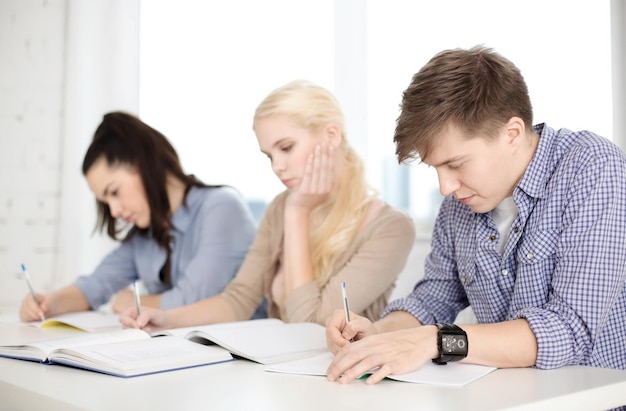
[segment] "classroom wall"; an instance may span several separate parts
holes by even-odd
[[[37,289],[46,292],[68,283],[81,273],[88,273],[113,244],[110,240],[93,234],[95,222],[95,204],[80,171],[81,162],[94,130],[105,112],[116,109],[137,112],[138,67],[138,18],[139,0],[1,0],[0,6],[0,183],[0,306],[16,306],[27,292],[27,286],[18,274],[20,263],[25,263]]]
[[[28,290],[19,272],[20,263],[25,262],[37,291],[48,292],[70,283],[79,275],[89,273],[115,244],[106,238],[93,232],[96,219],[94,201],[80,172],[82,158],[94,131],[105,112],[112,110],[138,111],[138,23],[139,0],[0,0],[0,170],[0,308],[17,306]],[[422,275],[421,261],[428,248],[427,240],[416,244],[416,249],[395,292],[399,297],[409,292],[415,280]]]
[[[16,306],[27,292],[26,286],[19,276],[19,265],[23,262],[27,265],[36,288],[44,292],[53,290],[72,281],[80,274],[89,273],[103,256],[113,247],[113,243],[93,233],[95,218],[94,202],[80,173],[80,164],[92,134],[104,113],[113,110],[138,111],[138,50],[139,0],[0,0],[0,307]],[[626,9],[623,0],[612,0],[615,101],[616,113],[623,108],[625,83],[623,76]],[[428,241],[418,239],[414,251],[394,293],[397,297],[411,290],[413,284],[423,273],[423,259],[429,248]],[[616,141],[623,147],[624,133],[616,133]]]
[[[0,259],[1,274],[0,302],[13,301],[15,295],[22,295],[26,291],[24,283],[17,280],[15,275],[22,261],[30,268],[52,266],[55,261],[58,214],[60,199],[60,152],[62,129],[63,76],[63,55],[65,20],[65,1],[39,2],[13,0],[2,0],[0,4],[0,89]]]

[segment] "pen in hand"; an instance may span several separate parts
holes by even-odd
[[[137,314],[137,318],[141,313],[140,296],[139,291],[139,287],[137,279],[133,284],[135,301],[136,308]]]
[[[39,307],[41,303],[35,292],[27,270],[26,269],[24,264],[22,262],[21,266],[22,272],[25,279],[29,288],[31,295],[33,299]],[[40,313],[41,321],[45,320],[43,313]]]
[[[346,286],[345,282],[342,282],[341,285],[342,294],[344,309],[346,325],[350,322],[350,317],[348,301],[347,296]],[[349,341],[351,342],[354,340],[352,339]]]
[[[342,282],[341,285],[342,295],[344,308],[346,324],[349,323],[350,319],[349,308],[348,302],[345,282]]]

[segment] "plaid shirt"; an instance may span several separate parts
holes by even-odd
[[[525,317],[536,337],[538,345],[536,367],[551,368],[574,364],[625,369],[626,362],[626,157],[623,151],[609,141],[588,131],[574,132],[566,129],[554,130],[542,124],[534,127],[540,139],[535,155],[512,195],[520,213],[513,223],[502,257],[495,248],[500,236],[490,213],[477,214],[450,196],[443,200],[434,228],[430,253],[425,262],[425,275],[409,296],[392,302],[383,314],[396,310],[408,311],[424,324],[453,321],[460,310],[471,305],[479,323],[494,323]]]

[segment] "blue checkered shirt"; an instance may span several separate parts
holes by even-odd
[[[451,196],[444,199],[434,227],[430,253],[425,262],[425,275],[409,296],[390,303],[383,316],[394,310],[408,311],[423,323],[452,322],[462,309],[471,305],[479,323],[493,323],[522,318],[527,320],[537,339],[538,349],[536,364],[537,368],[552,368],[567,365],[584,365],[625,369],[626,362],[626,157],[623,151],[608,140],[587,131],[554,130],[542,123],[534,128],[540,138],[536,153],[512,195],[520,213],[512,224],[503,256],[496,250],[499,234],[490,212],[477,214]]]

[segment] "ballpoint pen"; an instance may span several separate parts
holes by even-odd
[[[29,288],[31,294],[34,300],[37,304],[38,305],[40,305],[40,302],[35,292],[31,281],[28,273],[26,269],[24,264],[21,264],[21,267],[23,275],[26,281]]]
[[[346,290],[346,286],[345,282],[342,282],[341,285],[342,295],[345,314],[345,318],[346,324],[350,322],[350,318],[348,301],[347,296]]]
[[[33,299],[36,303],[39,307],[41,303],[35,292],[27,270],[26,269],[24,264],[22,262],[21,266],[22,272],[24,277],[26,281]],[[45,319],[42,313],[41,316],[42,321]]]
[[[138,281],[137,280],[133,283],[135,302],[137,312],[137,316],[139,316],[141,313],[140,298]]]
[[[346,286],[345,282],[342,282],[341,285],[344,309],[346,325],[350,322],[350,317],[348,301],[347,297]],[[350,342],[353,342],[353,339],[350,339]]]

